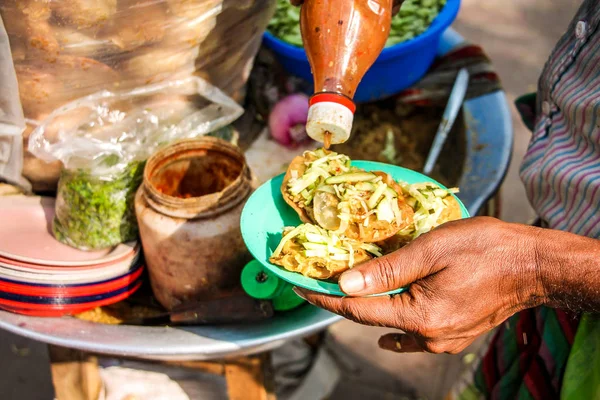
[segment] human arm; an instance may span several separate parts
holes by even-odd
[[[343,291],[352,296],[365,296],[408,286],[408,290],[400,295],[375,297],[334,297],[298,290],[309,302],[360,323],[400,329],[405,334],[387,335],[380,340],[380,347],[399,352],[426,351],[436,353],[458,353],[467,347],[477,337],[498,325],[514,314],[524,309],[542,305],[580,311],[600,311],[600,241],[562,232],[502,222],[495,219],[482,217],[448,223],[417,239],[407,246],[389,255],[357,267],[341,276],[340,285]]]

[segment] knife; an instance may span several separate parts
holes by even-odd
[[[171,311],[151,317],[129,319],[123,322],[122,325],[165,326],[176,326],[193,325],[197,326],[216,325],[222,325],[257,322],[266,320],[270,318],[274,315],[274,311],[271,301],[257,300],[245,295],[237,295],[232,297],[226,297],[203,301],[197,301],[184,304],[175,308]]]
[[[459,72],[451,93],[439,127],[435,137],[423,170],[423,174],[430,175],[436,163],[443,146],[459,112],[466,94],[469,82],[469,74],[466,68],[462,68]]]

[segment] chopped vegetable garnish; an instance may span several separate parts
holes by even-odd
[[[316,223],[321,227],[357,240],[368,241],[382,240],[389,237],[408,225],[412,223],[412,211],[404,199],[401,187],[388,175],[381,172],[369,172],[350,166],[350,159],[344,155],[322,149],[305,153],[291,164],[284,187],[286,201],[302,215],[304,222]]]
[[[272,258],[280,257],[287,242],[293,241],[302,247],[300,254],[305,257],[318,257],[328,259],[335,261],[348,261],[349,268],[354,267],[354,259],[355,253],[361,249],[374,256],[381,256],[382,252],[381,248],[374,244],[366,244],[356,241],[348,239],[342,239],[334,233],[312,224],[304,224],[290,230],[286,229],[279,245],[273,253]]]
[[[382,183],[380,183],[377,187],[375,191],[371,196],[367,204],[370,209],[374,209],[377,205],[379,201],[382,197],[387,188],[388,188],[386,184]]]
[[[298,211],[305,224],[295,228],[285,228],[282,240],[270,259],[272,263],[317,279],[336,278],[345,270],[374,257],[379,257],[396,249],[423,234],[446,222],[461,218],[462,213],[459,202],[453,195],[458,189],[445,189],[433,183],[409,184],[395,181],[390,175],[379,171],[368,172],[351,166],[348,156],[321,149],[299,156],[291,163],[282,186],[282,193],[287,203]]]
[[[367,172],[351,172],[348,173],[330,177],[326,179],[325,183],[331,185],[335,184],[360,182],[371,181],[375,179],[377,175]]]
[[[414,222],[413,226],[405,229],[401,234],[408,234],[414,239],[421,235],[430,231],[436,227],[447,221],[441,215],[448,210],[449,206],[447,199],[460,191],[456,188],[448,189],[443,189],[432,183],[422,183],[412,184],[400,183],[404,191],[408,194],[409,198],[408,202],[414,210]]]
[[[138,226],[134,208],[134,201],[135,193],[142,181],[144,163],[132,161],[122,173],[109,180],[100,179],[87,170],[63,171],[58,186],[57,205],[53,228],[54,236],[61,242],[83,250],[94,250],[108,248],[123,242],[136,240],[138,236]]]

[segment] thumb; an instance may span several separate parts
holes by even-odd
[[[374,294],[379,294],[405,287],[436,272],[435,266],[432,257],[426,256],[434,254],[427,244],[431,241],[423,240],[424,236],[406,246],[392,253],[360,265],[342,274],[339,280],[340,289],[347,294],[354,296],[364,296]]]

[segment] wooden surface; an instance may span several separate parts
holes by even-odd
[[[160,364],[167,366],[183,367],[201,371],[205,373],[224,376],[227,384],[228,395],[230,400],[276,400],[274,389],[274,382],[269,353],[264,353],[260,355],[210,362],[165,362]],[[97,400],[101,392],[102,385],[97,358],[93,355],[78,351],[49,345],[52,378],[57,400]]]
[[[102,386],[98,365],[96,357],[91,356],[76,350],[69,349],[55,346],[49,346],[49,354],[50,358],[52,379],[55,390],[56,399],[61,400],[98,400]]]
[[[225,364],[225,376],[230,400],[275,400],[273,375],[271,368],[270,358],[268,353],[255,357],[245,357]]]

